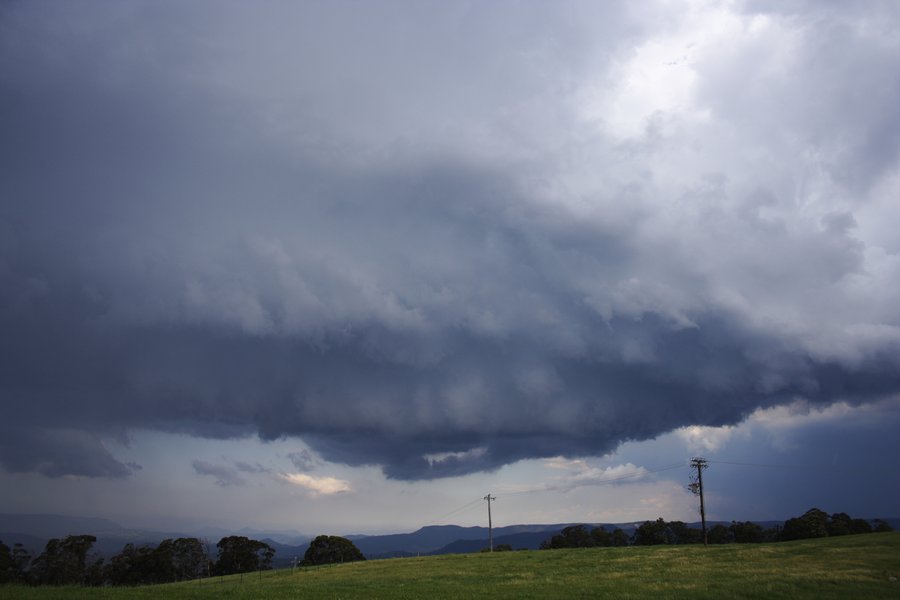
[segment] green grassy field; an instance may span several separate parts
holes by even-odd
[[[60,598],[74,599],[165,598],[186,599],[251,598],[255,599],[306,598],[473,598],[487,593],[492,598],[791,598],[900,598],[900,532],[756,545],[609,548],[476,554],[384,560],[304,569],[265,572],[260,579],[256,573],[207,580],[136,588],[46,588],[0,587],[0,599],[31,599]]]

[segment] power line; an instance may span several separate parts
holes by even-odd
[[[816,470],[834,470],[855,472],[866,471],[882,473],[886,471],[900,472],[900,468],[896,467],[861,466],[839,465],[807,465],[754,463],[718,460],[707,460],[708,463],[737,466],[742,466],[762,468],[787,469]]]
[[[577,487],[610,485],[623,481],[642,477],[688,466],[698,471],[689,489],[700,497],[700,512],[705,532],[705,507],[702,486],[702,472],[709,464],[778,469],[797,469],[808,470],[815,469],[859,472],[864,470],[881,473],[887,472],[900,472],[900,468],[894,467],[866,467],[835,465],[815,465],[773,464],[692,458],[688,465],[684,461],[649,469],[640,469],[613,477],[580,481],[576,480],[566,484],[546,484],[542,487],[499,494],[500,498],[550,492],[567,492]],[[492,548],[492,536],[491,501],[496,500],[496,496],[489,494],[470,501],[441,516],[423,523],[419,528],[439,524],[451,517],[475,510],[482,501],[488,500],[489,540]]]
[[[429,520],[417,528],[418,529],[430,525],[436,525],[450,517],[474,508],[482,502],[483,498],[479,497],[437,518]]]
[[[669,465],[648,470],[644,469],[614,477],[585,481],[571,487],[569,489],[580,486],[594,486],[607,485],[628,479],[638,478],[647,475],[685,467],[687,465],[683,462]],[[569,491],[560,488],[565,486],[547,486],[547,487],[529,490],[524,490],[502,494],[499,495],[504,496],[515,496],[536,493],[555,491]]]

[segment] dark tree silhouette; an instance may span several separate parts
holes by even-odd
[[[170,539],[163,540],[157,547],[148,546],[136,547],[132,544],[126,544],[121,553],[111,558],[103,572],[103,578],[108,584],[125,586],[171,582],[176,580],[191,579],[205,572],[208,558],[201,542],[195,538],[179,538],[174,541]]]
[[[589,533],[585,525],[574,525],[562,529],[560,533],[543,542],[539,548],[544,549],[573,548],[579,548],[592,547],[596,546],[596,537]]]
[[[208,559],[204,546],[198,538],[179,538],[174,541],[172,551],[172,563],[176,578],[180,580],[187,579],[192,579],[204,575],[207,569]],[[269,562],[266,566],[267,569],[272,561],[270,556]]]
[[[612,546],[623,547],[628,545],[630,540],[628,535],[623,530],[619,528],[615,528],[612,533]]]
[[[61,540],[55,538],[48,541],[43,553],[33,560],[30,571],[31,578],[35,583],[53,585],[98,583],[97,573],[102,559],[94,561],[88,566],[88,553],[96,540],[96,536],[88,535],[68,536]]]
[[[667,524],[666,533],[667,543],[672,544],[684,544],[701,543],[703,540],[701,530],[688,527],[683,521],[672,521]],[[723,542],[710,542],[711,543],[725,543]]]
[[[748,521],[744,522],[735,522],[733,521],[729,528],[733,537],[735,543],[759,543],[764,541],[764,529],[759,525]]]
[[[732,532],[729,527],[722,524],[715,524],[708,530],[708,544],[725,544],[733,542],[734,540]]]
[[[0,540],[0,584],[15,581],[14,567],[14,563],[11,551],[9,547]]]
[[[874,519],[874,527],[871,531],[878,533],[888,532],[892,532],[893,529],[888,523],[881,519]]]
[[[317,565],[350,562],[365,560],[364,556],[351,540],[337,536],[320,535],[313,540],[306,552],[302,564],[307,565]]]
[[[565,528],[559,533],[541,543],[540,549],[575,548],[603,547],[608,546],[627,546],[629,539],[626,533],[618,528],[610,532],[602,527],[595,527],[589,533],[585,525],[574,525]]]
[[[216,574],[225,574],[242,573],[270,569],[275,550],[268,544],[242,536],[229,536],[222,539],[216,544],[219,552],[215,567]]]
[[[801,516],[789,519],[785,523],[782,532],[782,539],[786,541],[801,539],[824,537],[828,536],[829,517],[825,512],[817,508],[812,508]]]
[[[667,524],[662,518],[658,518],[655,522],[646,521],[636,529],[634,537],[634,545],[659,545],[668,543],[669,539],[667,533]]]

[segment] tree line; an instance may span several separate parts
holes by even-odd
[[[213,559],[206,544],[197,538],[190,537],[164,540],[155,546],[126,544],[120,553],[106,561],[90,552],[97,538],[92,535],[72,535],[59,539],[55,538],[48,541],[43,552],[33,559],[22,544],[17,543],[11,548],[0,540],[0,583],[15,583],[36,585],[137,586],[195,579],[205,577],[271,570],[275,550],[266,543],[243,536],[225,536],[216,544],[217,556]],[[312,540],[301,564],[306,566],[366,560],[352,541],[342,537],[322,535]]]
[[[271,569],[275,550],[266,543],[241,536],[225,536],[216,544],[217,556],[213,560],[206,544],[197,538],[166,539],[155,546],[126,544],[120,553],[106,561],[90,552],[97,537],[90,535],[73,535],[49,540],[41,554],[33,558],[20,543],[10,548],[0,540],[0,583],[18,583],[37,585],[135,586],[267,570]],[[800,516],[788,519],[783,525],[767,529],[750,521],[714,525],[708,532],[708,541],[712,544],[773,542],[822,537],[893,531],[884,520],[855,519],[844,513],[828,514],[816,507]],[[542,549],[702,543],[702,532],[679,521],[668,522],[660,518],[639,525],[631,537],[619,527],[611,531],[599,526],[589,530],[585,525],[568,526],[539,545]],[[337,536],[320,535],[311,541],[300,566],[309,566],[366,560],[351,540]],[[494,551],[513,550],[507,545],[498,545]]]
[[[801,516],[789,519],[783,525],[766,529],[751,521],[739,522],[733,521],[730,525],[716,524],[708,530],[708,543],[713,544],[777,542],[811,538],[892,531],[891,525],[877,518],[871,523],[864,519],[854,519],[846,513],[835,513],[831,515],[817,508],[812,508]],[[599,547],[610,546],[679,544],[695,544],[704,542],[701,530],[690,527],[681,521],[666,521],[660,517],[655,521],[646,521],[637,528],[631,537],[618,528],[611,532],[599,526],[589,530],[584,524],[567,527],[541,544],[540,549]]]
[[[206,545],[201,540],[192,537],[162,540],[157,546],[126,544],[120,553],[106,561],[90,551],[97,538],[92,535],[72,535],[59,539],[55,538],[48,541],[42,553],[32,558],[20,543],[11,549],[0,541],[0,582],[14,582],[32,585],[77,585],[96,586],[105,585],[128,586],[171,582],[215,575],[224,575],[270,569],[275,550],[265,543],[242,536],[223,537],[216,545],[218,552],[216,560],[211,557]]]

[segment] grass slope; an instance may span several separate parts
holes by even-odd
[[[133,588],[46,588],[0,587],[0,598],[34,599],[57,598],[85,599],[154,598],[196,599],[361,598],[472,598],[488,592],[492,598],[586,598],[590,597],[629,598],[817,598],[900,598],[900,532],[759,545],[608,548],[458,555],[383,560],[296,570],[285,570],[243,575],[195,582]]]

